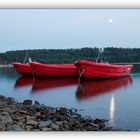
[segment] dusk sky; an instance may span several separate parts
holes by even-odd
[[[44,49],[44,48],[48,49],[53,48],[51,49],[62,48],[73,48],[94,47],[100,47],[98,48],[107,47],[117,47],[140,48],[140,10],[138,9],[94,9],[0,9],[0,52],[12,50],[33,49]]]

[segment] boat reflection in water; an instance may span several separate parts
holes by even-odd
[[[86,99],[100,95],[107,93],[113,93],[111,92],[121,88],[125,87],[133,82],[132,81],[132,80],[130,76],[128,76],[126,77],[117,79],[101,80],[97,80],[81,81],[79,84],[78,89],[76,95],[76,96],[79,100],[83,100]]]
[[[33,80],[33,78],[31,77],[26,77],[22,76],[18,78],[15,83],[14,88],[26,87],[27,86],[32,86]]]
[[[78,81],[77,78],[35,78],[33,82],[32,89],[32,93],[36,92],[37,94],[37,91],[52,89],[57,88],[69,86],[78,85]]]

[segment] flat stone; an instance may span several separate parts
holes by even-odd
[[[36,126],[40,123],[39,122],[32,120],[28,120],[26,123],[26,125],[31,125]]]
[[[50,120],[46,120],[48,121],[41,121],[39,125],[40,128],[47,127],[48,127],[54,123]]]
[[[62,106],[59,110],[60,114],[65,115],[67,114],[67,109],[63,107]]]
[[[2,122],[0,122],[0,131],[5,131],[6,129],[6,127],[4,123]]]
[[[32,105],[32,100],[24,100],[23,103],[25,105]]]
[[[30,130],[34,127],[32,125],[29,125],[25,126],[25,129],[28,131],[32,131]]]
[[[27,111],[23,110],[19,110],[21,111],[16,111],[16,113],[19,112],[17,113],[24,114],[28,114]]]
[[[7,111],[8,112],[12,109],[4,107],[3,109],[0,109],[0,115],[2,112],[6,112]]]
[[[60,126],[64,124],[63,123],[62,121],[57,121],[59,122],[55,122],[55,124]]]
[[[54,117],[59,121],[64,121],[65,120],[65,116],[60,114],[55,114]]]
[[[41,115],[40,111],[39,113],[38,111],[35,115],[36,117],[37,115],[37,117]]]
[[[25,129],[21,128],[14,128],[14,131],[25,131]]]
[[[50,115],[55,113],[55,110],[49,109],[48,108],[46,112],[49,116]]]
[[[64,128],[67,130],[70,130],[70,126],[68,124],[64,124]]]
[[[43,131],[52,131],[52,128],[45,127],[40,129]]]
[[[1,121],[6,124],[12,124],[13,122],[13,121],[10,115],[0,115],[0,121]]]
[[[25,122],[19,121],[17,122],[15,122],[18,126],[23,127],[25,127]]]
[[[99,125],[94,123],[90,123],[90,125],[92,125],[94,127],[99,128]]]
[[[59,130],[59,126],[55,124],[52,124],[50,127],[55,130]]]
[[[29,120],[35,120],[37,118],[34,116],[28,116],[30,115],[26,116],[26,120],[28,121]]]

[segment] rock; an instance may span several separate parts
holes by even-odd
[[[95,119],[94,122],[94,123],[98,124],[99,123],[104,123],[106,121],[102,119],[103,120],[99,119]]]
[[[5,107],[2,109],[0,109],[0,114],[3,112],[9,112],[10,110],[10,108]]]
[[[51,130],[58,131],[63,131],[67,130],[76,131],[110,131],[114,130],[115,132],[115,129],[107,127],[106,128],[105,121],[106,120],[101,119],[97,119],[93,120],[92,118],[88,117],[83,117],[79,114],[78,114],[76,109],[68,109],[64,107],[58,108],[47,107],[44,105],[40,105],[38,101],[35,101],[35,104],[32,104],[32,100],[24,100],[23,103],[19,103],[15,101],[11,98],[7,98],[3,96],[0,96],[0,131],[25,131],[23,130],[30,131],[53,131]]]
[[[30,130],[34,127],[31,125],[26,125],[25,128],[27,131],[32,131]]]
[[[12,120],[16,122],[20,122],[25,123],[25,117],[16,115],[17,114],[11,114],[11,116]]]
[[[59,109],[59,113],[62,115],[66,115],[67,113],[67,109],[62,107]]]
[[[34,116],[28,116],[30,115],[26,116],[26,121],[31,120],[35,120],[37,118]]]
[[[46,113],[48,114],[46,115],[51,115],[55,113],[55,110],[49,109],[47,109]]]
[[[48,121],[41,121],[39,125],[40,128],[47,127],[48,127],[54,123],[50,120],[46,120]]]
[[[90,123],[90,125],[92,125],[94,127],[99,128],[99,125],[98,125],[94,123]]]
[[[10,115],[9,114],[7,115],[0,115],[0,121],[1,121],[6,124],[12,124],[13,122],[13,121]]]
[[[54,116],[57,120],[58,121],[63,121],[67,118],[63,115],[60,114],[56,114],[58,113],[54,114]]]
[[[21,128],[14,128],[14,131],[25,131],[25,129]]]
[[[25,131],[23,128],[16,124],[11,124],[13,125],[7,125],[7,131]]]
[[[32,100],[24,100],[23,103],[23,105],[32,105]]]
[[[0,122],[0,131],[5,131],[6,129],[6,124],[5,126],[4,122]]]
[[[25,121],[23,122],[24,121],[19,121],[17,122],[13,122],[15,123],[19,126],[23,128],[25,127]]]
[[[35,105],[40,105],[40,103],[39,102],[35,100]]]
[[[0,99],[5,99],[5,96],[1,95],[0,94]]]
[[[40,131],[40,129],[37,129],[33,128],[29,131]]]
[[[19,110],[21,111],[17,111],[15,112],[21,114],[19,115],[28,114],[27,111],[23,110]]]
[[[32,120],[28,120],[26,123],[26,125],[31,125],[36,126],[40,123],[39,122]]]
[[[52,131],[52,128],[45,127],[40,129],[43,131]]]
[[[34,107],[36,110],[37,111],[42,111],[46,110],[46,106],[44,105],[34,105]]]
[[[41,114],[42,113],[38,112],[34,115],[37,117],[41,116]]]
[[[67,130],[70,130],[70,126],[68,124],[64,124],[64,128]]]
[[[5,111],[1,112],[0,115],[5,116],[9,116],[10,115],[9,112],[8,113],[6,109]]]
[[[57,130],[58,131],[59,130],[59,126],[55,124],[53,124],[50,126],[53,130]]]
[[[56,125],[61,126],[63,125],[63,122],[61,121],[57,121],[59,122],[55,122]]]

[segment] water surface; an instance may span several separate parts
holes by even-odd
[[[13,69],[1,69],[0,74],[0,94],[10,97],[14,97],[18,101],[22,102],[25,99],[30,99],[34,101],[36,100],[45,105],[55,107],[60,107],[75,108],[79,109],[81,114],[95,118],[101,118],[109,120],[109,125],[116,128],[126,129],[133,130],[140,130],[140,118],[139,120],[140,112],[140,74],[136,73],[130,76],[118,79],[100,80],[86,80],[78,82],[77,78],[46,78],[40,79],[29,77],[22,77],[15,73]]]

